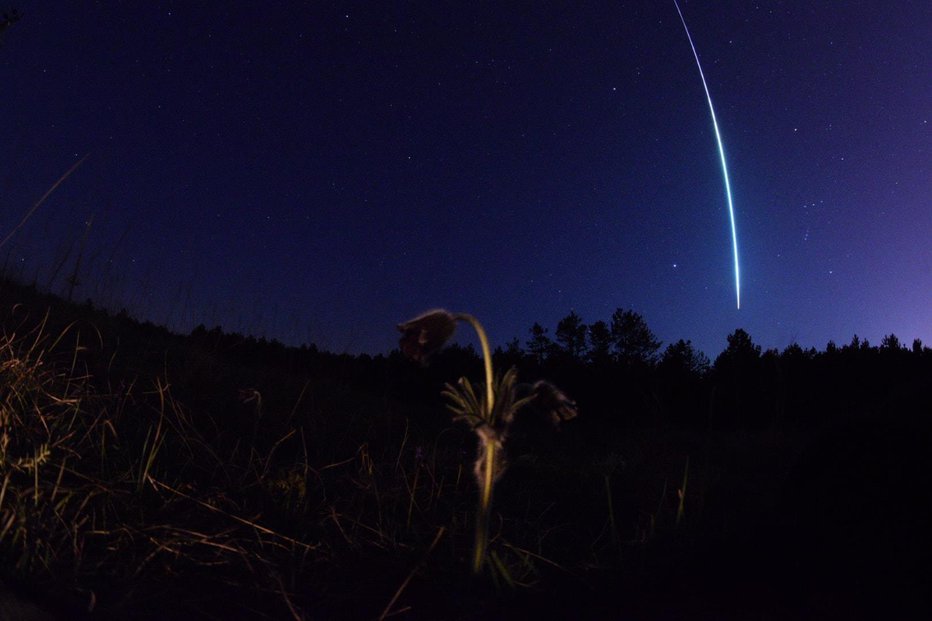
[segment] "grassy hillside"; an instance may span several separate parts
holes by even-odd
[[[834,618],[907,612],[927,602],[929,516],[923,484],[930,471],[929,348],[888,351],[872,347],[718,360],[710,372],[679,374],[659,366],[631,367],[499,351],[498,364],[515,363],[522,377],[552,379],[578,400],[580,415],[557,433],[527,432],[509,448],[510,466],[496,489],[491,522],[493,575],[472,576],[470,562],[477,489],[471,470],[477,443],[467,426],[454,424],[439,395],[442,385],[464,374],[479,382],[482,364],[471,349],[447,348],[425,369],[400,356],[342,356],[200,328],[186,336],[5,283],[0,288],[0,575],[9,590],[60,618],[139,619],[347,619],[610,618],[655,619]]]

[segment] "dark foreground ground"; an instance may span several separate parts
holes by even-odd
[[[932,415],[928,356],[922,352],[855,353],[872,366],[861,368],[844,356],[809,359],[828,380],[773,358],[816,392],[803,394],[786,381],[777,392],[760,377],[745,380],[768,396],[742,409],[727,409],[725,362],[693,382],[689,399],[670,402],[667,395],[684,391],[646,374],[630,382],[616,369],[525,368],[576,389],[581,415],[558,433],[515,440],[510,467],[496,489],[491,547],[502,567],[496,578],[471,576],[469,569],[476,487],[470,476],[475,440],[467,429],[451,424],[437,393],[444,382],[476,369],[475,359],[448,357],[423,370],[396,357],[354,358],[280,346],[202,329],[186,337],[5,284],[2,290],[2,460],[0,464],[0,619],[473,619],[927,619],[932,608],[929,482],[932,472]],[[753,418],[778,400],[782,417]],[[596,399],[599,384],[612,390]]]

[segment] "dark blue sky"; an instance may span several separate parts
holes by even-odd
[[[394,324],[433,306],[472,312],[483,320],[496,344],[526,333],[535,320],[551,328],[573,308],[588,322],[607,318],[619,307],[637,310],[664,343],[688,338],[712,357],[724,348],[726,335],[741,326],[764,348],[848,342],[855,333],[876,343],[887,333],[932,344],[932,185],[929,120],[932,115],[932,4],[920,1],[820,3],[684,1],[681,5],[706,73],[724,141],[734,195],[742,273],[742,310],[736,310],[728,215],[714,135],[699,75],[673,2],[351,3],[159,3],[21,2],[22,19],[6,31],[0,52],[0,231],[5,235],[59,176],[84,154],[91,155],[0,251],[9,269],[63,292],[80,253],[79,283],[72,293],[187,331],[199,323],[342,351],[386,351],[397,343]]]

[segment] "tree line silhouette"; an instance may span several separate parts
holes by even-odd
[[[574,423],[598,436],[605,429],[672,424],[696,428],[753,429],[820,426],[860,416],[893,415],[932,410],[932,398],[924,388],[932,374],[932,350],[916,338],[908,348],[892,333],[875,346],[856,335],[844,346],[829,342],[822,351],[793,344],[782,350],[761,348],[744,329],[738,328],[727,337],[727,347],[712,360],[686,339],[663,345],[637,311],[619,308],[607,319],[586,323],[577,312],[570,312],[551,330],[537,321],[531,325],[524,340],[516,338],[494,349],[495,367],[503,371],[514,366],[520,379],[546,378],[560,386],[579,404],[580,416]],[[308,380],[322,398],[336,402],[350,395],[371,403],[392,403],[395,411],[412,413],[430,427],[448,425],[438,389],[459,376],[481,377],[482,365],[478,352],[470,345],[451,344],[433,356],[427,366],[411,363],[396,349],[386,354],[339,354],[320,350],[315,345],[288,346],[278,341],[198,326],[188,335],[175,334],[162,327],[137,321],[123,312],[113,314],[87,303],[78,305],[32,291],[39,306],[68,305],[67,318],[77,313],[108,334],[118,334],[125,374],[158,373],[168,367],[187,381],[176,380],[178,387],[190,386],[191,396],[233,394],[244,385],[259,385],[270,400]],[[29,289],[5,282],[3,291],[21,301]],[[216,389],[207,390],[197,382],[206,382]],[[100,364],[114,364],[104,356]]]
[[[517,338],[494,352],[499,365],[516,366],[522,375],[549,377],[571,392],[580,404],[581,414],[586,412],[603,426],[674,423],[702,427],[762,429],[777,426],[806,426],[830,424],[844,417],[906,411],[932,405],[921,385],[932,376],[932,350],[917,339],[907,349],[895,334],[886,335],[877,347],[855,335],[849,343],[840,346],[830,341],[822,351],[793,344],[782,350],[761,348],[744,329],[738,328],[727,337],[727,347],[712,361],[689,341],[682,339],[664,346],[636,311],[618,308],[608,321],[599,320],[587,325],[575,311],[560,319],[552,333],[539,323],[533,323],[523,346]],[[472,353],[468,346],[465,352],[450,352],[451,358]]]
[[[909,416],[932,410],[932,399],[923,387],[932,375],[932,350],[916,338],[908,348],[892,333],[875,346],[856,335],[844,346],[829,341],[824,349],[804,348],[794,343],[783,349],[763,349],[740,327],[727,336],[727,346],[712,361],[689,340],[680,339],[664,346],[637,311],[618,308],[609,319],[587,323],[575,311],[560,319],[552,331],[538,322],[532,324],[523,343],[518,337],[493,350],[496,369],[517,368],[519,379],[542,377],[555,382],[580,404],[579,431],[596,441],[606,431],[643,426],[680,425],[696,429],[759,430],[782,428],[816,429],[859,418]],[[282,364],[295,371],[312,370],[317,377],[330,376],[352,390],[380,394],[420,414],[415,417],[429,427],[448,425],[438,388],[464,374],[481,378],[482,364],[478,352],[470,345],[450,344],[423,366],[411,363],[396,350],[384,355],[336,355],[311,347],[289,348],[279,343],[200,327],[191,334],[192,344],[231,355],[248,365]]]

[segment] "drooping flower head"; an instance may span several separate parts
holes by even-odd
[[[574,419],[578,413],[576,409],[576,402],[571,399],[561,390],[549,382],[541,379],[530,388],[534,399],[532,403],[536,409],[549,418],[555,429],[559,427],[561,422]]]
[[[401,350],[406,356],[417,362],[425,362],[429,356],[438,350],[447,342],[454,332],[456,327],[456,319],[453,314],[443,309],[436,309],[423,314],[397,326],[402,335],[399,342]]]

